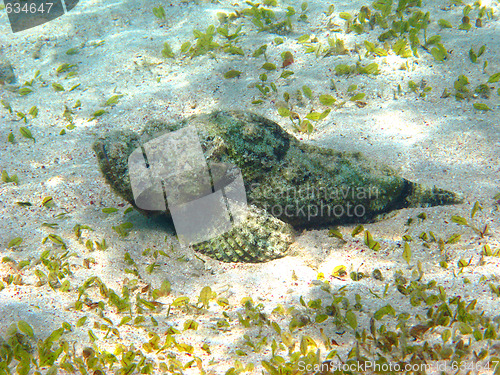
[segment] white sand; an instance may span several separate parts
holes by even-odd
[[[274,45],[275,33],[257,33],[246,20],[240,45],[248,56],[238,56],[217,52],[217,60],[205,55],[191,59],[179,54],[180,44],[191,38],[193,27],[204,31],[209,24],[217,24],[216,13],[233,9],[228,0],[217,4],[132,0],[116,1],[82,0],[72,12],[50,23],[12,35],[5,11],[0,11],[0,46],[15,68],[19,85],[32,78],[38,68],[43,79],[35,81],[33,93],[23,97],[0,86],[1,99],[8,101],[14,110],[27,113],[36,104],[40,115],[27,124],[37,142],[22,138],[18,127],[26,125],[2,108],[0,112],[0,168],[19,177],[20,185],[0,184],[0,253],[17,261],[38,258],[45,249],[57,248],[41,240],[52,232],[62,237],[76,257],[70,257],[72,290],[68,293],[54,292],[48,286],[34,287],[37,279],[31,271],[18,271],[8,263],[0,263],[0,276],[21,274],[24,285],[9,285],[0,292],[0,333],[19,318],[31,324],[42,339],[66,321],[74,325],[81,316],[89,316],[85,325],[64,336],[69,341],[75,340],[78,352],[89,343],[87,332],[91,328],[101,339],[105,333],[94,328],[94,322],[104,323],[95,310],[74,311],[71,307],[79,293],[73,289],[94,274],[119,294],[126,275],[124,255],[127,250],[139,267],[141,287],[150,282],[156,288],[167,278],[172,284],[172,295],[158,299],[165,304],[161,313],[153,315],[160,325],[153,330],[163,334],[169,325],[181,329],[185,319],[197,319],[201,328],[178,335],[177,341],[190,343],[210,374],[223,374],[237,359],[257,365],[272,354],[268,350],[254,354],[244,343],[243,334],[257,335],[257,327],[248,331],[238,324],[237,315],[245,295],[263,303],[267,314],[279,304],[300,309],[299,299],[328,298],[315,281],[322,271],[334,290],[347,285],[346,296],[354,303],[354,294],[360,294],[364,308],[357,318],[364,327],[375,310],[389,302],[400,312],[409,307],[392,285],[385,299],[376,299],[368,289],[382,295],[385,284],[371,278],[356,282],[329,276],[336,265],[369,273],[378,267],[388,281],[399,268],[409,276],[419,260],[423,263],[424,281],[436,280],[449,294],[478,299],[478,309],[496,317],[499,304],[481,275],[490,280],[499,277],[498,258],[487,257],[484,265],[478,265],[482,246],[487,243],[495,250],[499,245],[499,214],[492,197],[499,192],[500,148],[498,82],[490,98],[471,101],[439,98],[445,87],[451,92],[459,74],[468,75],[472,89],[500,70],[500,26],[497,19],[485,22],[483,27],[466,32],[457,30],[463,6],[447,6],[439,0],[424,4],[424,11],[432,11],[428,37],[439,32],[447,49],[453,51],[445,63],[438,63],[421,48],[419,60],[396,57],[363,58],[362,65],[376,60],[382,72],[378,76],[352,75],[346,78],[334,76],[334,66],[340,63],[355,64],[354,42],[361,46],[364,39],[375,41],[381,28],[360,36],[340,33],[352,55],[317,58],[295,42],[298,36],[312,32],[323,42],[334,33],[325,30],[327,2],[309,1],[309,24],[299,23],[281,46]],[[292,255],[264,264],[224,264],[204,257],[202,263],[192,250],[179,247],[171,231],[165,231],[160,222],[144,218],[137,213],[122,214],[127,204],[112,193],[99,173],[91,145],[96,136],[112,129],[140,129],[147,119],[155,118],[174,121],[189,115],[217,109],[249,109],[274,120],[292,132],[290,121],[279,117],[274,103],[286,91],[292,93],[305,84],[311,87],[315,95],[330,93],[341,100],[352,83],[366,94],[367,107],[359,108],[350,102],[319,123],[311,136],[298,135],[301,139],[341,150],[358,150],[397,169],[408,179],[464,193],[466,204],[458,206],[400,210],[386,220],[365,226],[382,246],[377,253],[366,247],[361,236],[351,238],[352,225],[340,228],[348,243],[327,236],[328,229],[305,231],[298,236]],[[260,96],[257,89],[247,86],[258,81],[264,59],[247,57],[258,47],[266,42],[268,61],[281,66],[280,52],[291,50],[296,62],[287,68],[296,74],[287,80],[277,79],[281,70],[267,74],[278,85],[279,97],[272,96],[257,107],[249,104]],[[167,319],[167,305],[180,296],[189,296],[195,304],[202,288],[207,285],[230,302],[231,329],[224,332],[214,328],[222,309],[212,300],[209,311],[200,315],[184,314],[174,308]],[[435,242],[428,250],[418,241],[411,244],[413,253],[409,268],[402,258],[402,235],[408,234],[415,238],[428,229],[444,240],[454,233],[463,234],[458,244],[446,246],[450,269],[439,268],[439,251]],[[309,326],[294,335],[297,340],[304,333],[320,341],[319,326],[340,344],[339,353],[345,355],[353,341],[352,333],[338,335],[330,322]],[[470,229],[451,223],[451,215],[468,216],[476,200],[483,205],[474,222],[490,225],[490,232],[483,240]],[[112,351],[117,343],[140,345],[148,339],[146,330],[121,326],[121,340],[112,337],[97,344]],[[95,231],[84,231],[83,240],[107,240],[109,250],[89,252],[74,236],[72,229],[77,223],[91,226]],[[71,108],[78,99],[82,105],[74,113],[76,128],[63,136],[58,133],[68,124],[62,116],[65,104]],[[160,266],[150,276],[145,269],[154,258],[141,255],[145,248],[162,249],[172,257],[158,257]],[[91,116],[114,94],[125,95],[109,113],[89,122]],[[337,12],[357,12],[364,2],[336,3],[334,21],[345,28]],[[408,80],[419,83],[423,78],[433,89],[424,99],[409,91]],[[54,71],[62,63],[77,64],[77,77],[66,79]],[[127,238],[120,238],[111,227],[130,220],[135,226]],[[476,51],[483,43],[488,48],[477,64],[471,64],[467,54],[472,45]],[[152,15],[152,6],[164,5],[168,21],[160,22]],[[160,55],[164,42],[169,42],[177,57],[167,60]],[[407,219],[425,211],[429,219],[405,227]],[[451,21],[455,29],[439,31],[436,22],[440,17]],[[494,111],[482,113],[472,109],[472,102],[484,102]],[[472,258],[472,265],[457,276],[457,261]],[[231,68],[244,72],[240,78],[227,80],[222,75]],[[67,89],[80,83],[74,91],[55,92],[50,85],[56,81]],[[107,306],[105,314],[117,325],[122,316]],[[303,117],[312,109],[323,109],[317,102],[298,110]],[[45,196],[53,196],[55,208],[46,208],[40,204]],[[22,236],[22,246],[7,250],[9,240]],[[271,316],[284,330],[290,317]],[[36,42],[43,41],[39,60],[32,57]],[[107,215],[101,212],[104,207],[118,207],[121,212]],[[95,287],[88,292],[95,303],[102,299]],[[204,341],[210,345],[211,356],[200,350]],[[89,270],[83,266],[84,258],[95,258]],[[42,227],[43,222],[60,224],[56,230]],[[407,59],[413,71],[398,70]],[[75,46],[80,52],[70,57],[64,53]],[[6,136],[12,131],[18,142],[10,144]],[[18,207],[17,201],[30,201],[33,207]],[[248,357],[237,357],[235,349],[248,351]],[[329,91],[330,77],[335,81],[337,92]],[[400,83],[404,92],[395,99],[394,92]],[[59,220],[54,216],[67,211],[67,218]],[[481,70],[484,60],[490,62],[484,74]],[[193,357],[179,355],[184,364]],[[106,42],[98,47],[91,45],[102,40]],[[194,367],[185,373],[199,373]],[[300,9],[300,2],[289,3]],[[422,314],[422,307],[412,311]]]

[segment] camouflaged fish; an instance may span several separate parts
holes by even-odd
[[[144,210],[137,207],[132,191],[128,167],[128,160],[133,151],[161,135],[192,125],[196,127],[207,166],[229,163],[238,167],[242,175],[248,205],[246,218],[221,235],[194,245],[194,250],[223,262],[264,262],[284,256],[294,240],[294,228],[312,228],[338,224],[372,222],[378,215],[406,207],[430,206],[461,203],[462,199],[454,193],[434,187],[429,188],[402,178],[393,169],[370,160],[358,152],[342,152],[303,143],[285,131],[276,123],[254,113],[235,111],[217,111],[209,114],[195,115],[176,124],[168,124],[156,121],[149,122],[140,134],[129,131],[112,132],[98,139],[93,146],[101,171],[113,190],[144,214],[159,214],[171,217],[168,207],[162,212]]]

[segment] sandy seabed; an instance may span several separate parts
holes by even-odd
[[[328,31],[327,3],[310,0],[308,10],[309,23],[299,22],[278,46],[274,40],[279,35],[258,31],[246,20],[239,44],[246,56],[230,55],[222,52],[190,58],[178,52],[182,43],[192,39],[192,29],[204,30],[211,24],[217,25],[217,12],[231,12],[235,7],[229,0],[216,3],[82,0],[74,10],[52,22],[13,35],[5,10],[0,11],[0,52],[12,63],[20,85],[41,73],[34,81],[32,93],[21,97],[10,85],[0,86],[1,99],[10,104],[14,112],[0,108],[0,169],[19,177],[19,184],[0,183],[0,250],[2,257],[35,262],[44,250],[59,248],[53,241],[41,242],[50,234],[61,236],[74,256],[69,258],[71,290],[66,293],[38,284],[32,269],[18,269],[14,262],[0,262],[0,274],[6,287],[0,291],[0,333],[19,320],[27,321],[42,339],[66,321],[74,326],[83,315],[89,317],[84,325],[64,334],[68,342],[76,341],[77,350],[90,345],[88,330],[93,328],[101,340],[95,343],[110,351],[119,343],[139,347],[148,340],[147,330],[124,324],[119,329],[121,338],[103,339],[105,333],[94,328],[94,322],[103,323],[96,310],[75,311],[76,288],[91,276],[97,276],[110,288],[119,292],[127,279],[134,278],[124,257],[127,251],[137,265],[140,287],[150,284],[157,289],[164,280],[170,280],[172,293],[158,300],[164,304],[161,312],[153,314],[162,333],[171,326],[182,329],[185,319],[196,319],[201,327],[179,334],[179,340],[190,343],[210,373],[223,374],[238,360],[257,364],[271,356],[270,351],[254,352],[244,345],[245,328],[238,324],[237,312],[242,312],[242,298],[249,296],[269,314],[279,304],[301,310],[299,299],[331,298],[321,290],[318,276],[321,272],[334,290],[346,286],[346,296],[353,302],[357,293],[363,302],[359,325],[367,325],[369,314],[389,303],[401,312],[411,308],[394,287],[380,300],[372,292],[382,295],[386,284],[399,268],[409,276],[420,260],[426,281],[436,280],[449,294],[478,300],[477,308],[492,317],[498,316],[499,298],[491,293],[488,283],[499,278],[498,257],[480,258],[485,243],[497,250],[500,236],[498,204],[493,198],[500,190],[499,83],[489,85],[493,88],[490,99],[458,100],[440,97],[446,87],[451,92],[460,73],[469,77],[471,90],[500,70],[500,26],[497,17],[467,31],[456,30],[464,8],[439,1],[424,1],[423,10],[432,12],[428,35],[440,34],[450,56],[444,63],[436,62],[428,52],[419,48],[420,58],[402,58],[391,53],[385,57],[363,57],[362,63],[378,62],[381,74],[336,76],[334,67],[341,63],[355,64],[359,56],[353,51],[365,39],[376,41],[380,28],[361,36]],[[365,225],[381,248],[376,253],[365,245],[362,236],[350,237],[354,224],[338,228],[348,242],[329,236],[327,229],[300,232],[289,256],[263,264],[225,264],[195,254],[191,249],[180,247],[170,229],[157,220],[144,218],[137,212],[123,214],[128,204],[111,192],[99,172],[91,146],[96,136],[114,129],[140,130],[148,119],[174,120],[217,109],[251,110],[277,122],[304,141],[345,151],[360,151],[377,161],[390,165],[408,179],[464,194],[464,205],[400,210],[381,221]],[[362,108],[349,101],[316,125],[311,135],[296,134],[289,119],[280,117],[276,108],[285,91],[292,93],[307,84],[315,95],[330,94],[339,100],[348,99],[347,89],[354,83],[366,96]],[[204,285],[229,301],[226,311],[233,318],[230,329],[216,329],[223,308],[213,301],[203,315],[183,314],[177,308],[167,317],[166,308],[176,297],[189,296],[195,304]],[[266,59],[280,67],[282,51],[293,52],[293,78],[278,79],[282,69],[267,74],[277,84],[279,95],[272,94],[259,105],[250,104],[261,97],[256,87],[265,57],[250,57],[254,50],[267,43]],[[410,266],[403,259],[403,234],[416,238],[429,229],[444,240],[459,232],[461,241],[447,246],[449,270],[440,267],[441,254],[435,243],[426,249],[419,241],[413,242]],[[315,35],[324,42],[335,35],[344,39],[349,55],[317,57],[295,41],[305,33]],[[319,339],[319,326],[338,343],[338,354],[346,355],[355,339],[327,322],[302,328],[300,333]],[[482,239],[471,229],[451,222],[452,214],[468,218],[476,200],[483,206],[472,222],[489,226],[489,234]],[[387,281],[366,278],[357,282],[348,277],[331,277],[335,266],[369,274],[378,267]],[[334,22],[345,28],[339,12],[357,13],[363,2],[335,2]],[[424,99],[408,88],[409,80],[433,87]],[[142,253],[146,248],[165,251],[169,256],[159,256],[153,273],[146,268],[156,259]],[[111,227],[130,221],[134,226],[127,237],[120,237]],[[89,251],[84,244],[87,240],[108,242],[107,251]],[[469,49],[487,45],[477,65],[468,60]],[[69,78],[55,71],[63,62],[73,65],[77,75]],[[39,115],[23,123],[15,112],[27,113],[35,105]],[[72,109],[75,128],[66,130],[65,107]],[[161,5],[165,8],[166,21],[158,21],[151,8]],[[176,56],[172,59],[161,56],[164,43],[168,41]],[[440,31],[436,21],[441,18],[451,21],[455,28]],[[72,229],[78,224],[89,226],[79,242]],[[122,316],[109,307],[105,314],[117,326]],[[320,106],[317,102],[297,108],[302,116]],[[226,79],[222,76],[231,68],[243,72],[239,78]],[[493,111],[484,112],[473,109],[473,102],[486,103]],[[458,274],[458,260],[471,258],[471,265]],[[109,97],[123,94],[116,106],[103,106]],[[23,138],[18,128],[28,126],[35,140]],[[7,285],[8,275],[21,275],[22,283]],[[291,317],[273,315],[273,320],[285,327]],[[24,239],[20,245],[8,249],[8,242],[17,237]],[[53,207],[42,206],[44,197],[53,197]],[[91,120],[92,114],[102,108],[108,113]],[[105,207],[118,207],[117,213],[102,213]],[[54,91],[52,83],[62,84],[66,91]],[[281,8],[292,5],[299,9],[301,3],[283,2]],[[211,347],[211,355],[200,349],[205,342]],[[244,348],[249,355],[242,358],[235,351]],[[72,56],[65,53],[72,47],[79,51]],[[32,206],[20,206],[16,202],[32,202]],[[57,223],[51,230],[42,223]],[[415,219],[423,211],[428,219]],[[413,225],[405,225],[410,217],[415,218]],[[16,142],[7,141],[11,131]],[[498,3],[489,4],[499,13]],[[407,71],[399,68],[408,61]],[[198,373],[194,367],[185,373]]]

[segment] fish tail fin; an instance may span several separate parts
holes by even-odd
[[[459,194],[443,189],[439,188],[435,186],[431,188],[427,186],[415,183],[410,183],[411,187],[411,193],[407,197],[408,207],[425,207],[443,205],[459,204],[464,202],[464,198]]]

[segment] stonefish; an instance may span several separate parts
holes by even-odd
[[[406,207],[429,206],[462,203],[461,198],[454,193],[435,187],[430,188],[407,180],[399,176],[393,169],[375,162],[356,152],[341,152],[304,143],[284,131],[277,123],[256,114],[240,111],[218,111],[208,114],[196,115],[174,124],[152,121],[138,134],[131,131],[114,131],[97,139],[93,146],[102,174],[113,190],[145,215],[159,214],[171,218],[170,209],[149,211],[137,207],[132,191],[128,163],[130,155],[146,143],[164,134],[192,125],[196,127],[204,156],[208,166],[229,163],[238,167],[242,175],[248,206],[246,218],[223,234],[193,245],[194,250],[223,262],[264,262],[284,256],[294,240],[294,228],[309,228],[357,222],[361,223],[373,221],[378,215]]]

